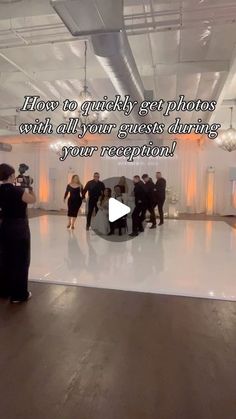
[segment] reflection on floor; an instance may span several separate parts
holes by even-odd
[[[66,216],[46,215],[30,220],[32,236],[32,256],[30,274],[30,278],[42,282],[58,283],[103,288],[186,296],[232,300],[236,300],[236,230],[223,222],[216,221],[167,220],[165,225],[155,230],[146,229],[144,233],[130,241],[122,243],[111,243],[99,237],[92,231],[86,233],[85,226],[85,217],[79,217],[75,232],[66,231]]]

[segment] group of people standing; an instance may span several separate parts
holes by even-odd
[[[35,203],[37,199],[31,185],[27,188],[18,186],[14,168],[6,164],[0,164],[0,280],[0,298],[10,299],[11,303],[21,303],[29,300],[32,295],[28,288],[28,275],[30,263],[30,233],[27,212],[27,205]],[[74,229],[79,209],[87,193],[88,197],[87,230],[89,230],[92,221],[94,229],[98,229],[103,234],[113,235],[116,226],[120,232],[126,221],[124,217],[119,219],[117,223],[109,223],[108,214],[109,200],[112,196],[122,203],[126,203],[125,198],[129,192],[128,184],[124,176],[121,177],[112,194],[111,188],[106,188],[104,183],[100,181],[99,173],[95,172],[93,178],[83,187],[78,176],[74,175],[66,190],[64,200],[68,199],[68,228]],[[151,228],[156,228],[155,206],[158,206],[160,218],[159,226],[163,224],[163,208],[165,197],[166,180],[157,171],[155,184],[147,174],[142,175],[142,180],[137,174],[133,179],[134,186],[132,194],[134,195],[135,205],[132,215],[132,231],[131,235],[135,236],[143,231],[143,223],[147,210],[150,214]],[[91,219],[94,211],[97,215]]]
[[[89,230],[92,221],[93,228],[103,234],[114,234],[115,224],[108,222],[108,207],[111,196],[123,203],[125,202],[123,196],[128,194],[128,186],[125,176],[121,177],[117,185],[115,185],[113,195],[111,188],[106,188],[103,182],[101,182],[99,173],[95,172],[92,180],[88,181],[84,188],[83,187],[78,176],[73,174],[71,182],[67,187],[64,197],[64,202],[69,195],[68,204],[68,223],[67,227],[74,229],[76,219],[83,200],[88,192],[88,207],[86,229]],[[134,188],[132,194],[134,196],[135,206],[132,215],[132,231],[131,236],[137,236],[140,232],[144,231],[143,222],[146,216],[148,210],[150,214],[151,229],[156,228],[156,221],[155,208],[158,207],[160,220],[159,225],[164,224],[163,206],[164,206],[166,190],[166,180],[162,177],[161,172],[156,172],[156,180],[155,184],[148,174],[143,174],[142,179],[137,174],[133,178]],[[120,235],[121,233],[122,219],[118,225]],[[92,220],[92,216],[95,211],[96,216]]]

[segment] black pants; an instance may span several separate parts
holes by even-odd
[[[147,204],[145,207],[143,204],[142,216],[141,214],[142,222],[145,220],[146,216],[146,212],[147,210],[150,214],[150,222],[154,225],[156,225],[156,221],[155,208],[156,205],[154,203],[152,204]]]
[[[142,203],[138,203],[135,207],[132,213],[132,231],[133,233],[137,233],[142,230],[143,230],[143,226],[142,223],[144,219],[143,217],[144,215],[144,211],[146,211],[146,205],[145,207]]]
[[[149,206],[147,208],[148,212],[149,210],[150,216],[150,222],[154,225],[156,225],[156,220],[155,209],[155,205],[153,204],[149,204]]]
[[[88,205],[87,223],[87,227],[90,227],[92,215],[94,210],[94,208],[96,213],[98,212],[97,201],[98,203],[98,198],[89,198]]]
[[[1,227],[0,236],[1,258],[2,258],[0,276],[0,295],[3,297],[10,297],[11,300],[16,300],[23,301],[27,299],[28,295],[28,274],[30,262],[30,232],[27,220],[3,220]]]
[[[163,206],[164,206],[165,199],[160,199],[157,201],[157,205],[160,219],[160,223],[163,224],[164,222]]]
[[[122,235],[122,228],[124,228],[127,232],[127,217],[125,216],[121,218],[114,222],[109,222],[110,228],[110,233],[113,234],[114,234],[115,229],[118,229],[119,233],[119,235]]]

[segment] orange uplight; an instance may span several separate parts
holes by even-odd
[[[233,181],[232,192],[232,204],[233,208],[236,208],[236,181]]]
[[[43,173],[41,173],[39,183],[39,199],[41,203],[48,203],[49,199],[49,182],[45,174]]]
[[[192,133],[188,134],[176,134],[175,137],[179,140],[185,140],[198,141],[202,139],[203,138],[202,134],[199,134]]]
[[[214,210],[214,171],[208,171],[207,178],[207,182],[206,201],[206,212],[208,215],[212,215]]]
[[[196,196],[196,174],[194,170],[194,168],[189,175],[188,177],[187,184],[187,206],[190,207],[194,205],[194,201]]]

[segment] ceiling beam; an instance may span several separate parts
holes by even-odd
[[[0,20],[11,20],[11,21],[15,18],[22,18],[38,16],[50,15],[54,15],[56,14],[49,1],[47,0],[35,0],[31,1],[27,0],[23,0],[23,1],[12,3],[1,4],[1,11]]]
[[[67,80],[84,80],[84,71],[83,67],[77,67],[75,68],[69,68],[50,70],[46,70],[38,71],[34,72],[29,70],[27,72],[34,81],[44,81]],[[5,85],[11,83],[18,83],[27,81],[30,78],[21,71],[13,71],[9,72],[0,72],[0,85]],[[104,71],[100,66],[93,66],[88,69],[87,72],[88,79],[93,79],[106,78]]]
[[[84,76],[84,72],[83,67],[79,67],[50,70],[41,70],[34,72],[27,69],[27,75],[22,71],[0,72],[0,84],[5,85],[11,83],[19,83],[27,81],[29,77],[35,81],[44,81],[67,80],[82,80]],[[170,64],[172,65],[160,64],[156,65],[156,76],[164,76],[189,74],[210,72],[220,72],[229,71],[229,61],[201,61],[197,62]],[[105,79],[106,76],[101,66],[96,65],[88,68],[87,75],[89,80],[98,79]],[[144,66],[138,66],[140,73],[142,77],[149,76],[153,76],[153,67],[149,65]]]
[[[235,45],[230,63],[230,67],[229,71],[224,80],[224,83],[222,83],[221,87],[218,92],[217,99],[216,97],[217,102],[217,106],[215,111],[211,116],[209,122],[211,123],[215,120],[217,113],[225,98],[226,93],[229,88],[236,73],[236,47]],[[234,92],[231,93],[234,95]]]
[[[156,64],[156,72],[157,76],[160,75],[166,75],[166,76],[170,75],[202,73],[209,72],[209,73],[214,72],[218,72],[229,71],[229,65],[230,65],[229,61],[221,60],[214,60],[208,61],[204,61],[188,62],[184,62],[169,64]]]
[[[231,107],[234,106],[232,107],[236,106],[236,99],[225,99],[227,100],[223,100],[223,103],[222,101],[221,106]]]
[[[1,118],[2,117],[9,116],[13,116],[17,115],[17,107],[8,107],[6,108],[0,108],[0,120]]]

